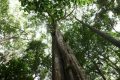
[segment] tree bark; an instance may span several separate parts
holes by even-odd
[[[63,37],[61,33],[58,29],[55,28],[58,26],[53,24],[54,32],[53,30],[51,34],[52,38],[52,57],[53,55],[52,62],[53,62],[52,65],[52,80],[87,80],[87,76],[86,76],[84,71],[80,66],[77,61],[70,47],[64,42]]]

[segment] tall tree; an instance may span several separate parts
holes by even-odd
[[[75,0],[70,0],[72,1],[66,0],[52,0],[54,1],[46,0],[48,1],[42,0],[32,0],[28,1],[24,0],[20,0],[22,5],[23,7],[24,5],[24,10],[28,11],[29,12],[34,11],[39,17],[40,15],[42,19],[43,17],[46,21],[50,30],[52,38],[52,79],[55,80],[85,80],[87,79],[87,75],[86,77],[85,73],[82,68],[77,61],[72,51],[68,45],[64,42],[63,37],[59,29],[58,22],[63,19],[64,19],[70,15],[73,11],[70,12],[70,14],[67,14],[67,9],[70,8],[72,9],[72,7],[74,8],[75,6],[71,6],[77,1]],[[82,3],[82,0],[81,1]],[[83,1],[84,3],[84,0]]]
[[[120,51],[119,46],[120,48],[119,33],[115,29],[115,22],[117,23],[119,20],[119,0],[107,0],[103,2],[102,0],[95,0],[93,4],[87,5],[83,3],[88,3],[92,0],[86,0],[86,2],[83,0],[61,0],[63,1],[57,0],[20,0],[24,10],[27,11],[25,15],[28,23],[27,25],[23,20],[17,20],[12,16],[8,15],[8,0],[3,0],[0,4],[2,5],[0,8],[1,12],[0,19],[0,36],[2,37],[0,40],[1,46],[5,48],[3,53],[10,53],[15,54],[19,53],[19,55],[11,55],[10,54],[11,58],[5,58],[10,60],[4,61],[3,56],[4,55],[0,55],[1,62],[0,71],[2,77],[0,77],[2,79],[10,80],[11,79],[25,79],[32,80],[33,78],[37,78],[44,79],[45,75],[50,76],[51,72],[50,67],[51,69],[50,63],[51,65],[50,55],[44,54],[45,50],[44,49],[49,47],[45,47],[47,41],[42,40],[46,37],[50,38],[50,36],[46,36],[38,32],[40,28],[37,28],[42,24],[47,27],[48,32],[51,34],[52,40],[52,80],[59,80],[83,80],[88,79],[84,72],[83,67],[85,69],[87,74],[89,74],[89,79],[94,80],[99,79],[108,80],[119,79],[120,73],[119,63],[120,59]],[[41,39],[37,40],[34,38],[39,36],[37,35],[41,35]],[[81,16],[75,16],[79,14]],[[28,17],[26,14],[29,14]],[[22,25],[21,22],[24,22]],[[61,33],[65,33],[64,35]],[[76,18],[75,20],[74,15]],[[27,45],[28,42],[28,47]]]

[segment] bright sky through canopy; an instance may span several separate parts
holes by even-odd
[[[10,10],[10,12],[12,15],[13,13],[16,18],[21,17],[22,13],[23,12],[18,11],[17,8],[19,8],[20,4],[18,0],[9,0]],[[116,20],[118,20],[115,26],[115,30],[120,32],[120,23],[119,19]],[[109,16],[112,17],[113,13],[112,15],[112,12],[109,12]],[[80,12],[80,14],[81,14],[81,13]],[[37,37],[38,37],[38,36],[37,35]]]

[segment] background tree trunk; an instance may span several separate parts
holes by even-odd
[[[117,40],[111,36],[106,33],[103,32],[87,24],[82,21],[81,21],[76,18],[76,20],[80,22],[82,24],[87,27],[92,31],[100,36],[110,42],[117,47],[119,47],[120,49],[120,41],[118,40]]]

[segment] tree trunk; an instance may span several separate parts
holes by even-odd
[[[103,32],[85,23],[84,22],[77,19],[78,21],[87,27],[92,31],[94,32],[103,38],[110,42],[117,47],[119,47],[120,49],[120,41],[118,40],[117,40],[111,36],[106,33]]]
[[[87,76],[85,74],[83,70],[78,63],[72,51],[68,45],[69,44],[67,44],[63,41],[63,37],[60,31],[56,29],[56,25],[53,25],[54,31],[53,30],[51,34],[52,38],[52,57],[53,55],[52,59],[52,63],[53,61],[52,66],[52,80],[87,80]]]
[[[106,80],[106,78],[100,69],[97,63],[93,61],[93,63],[95,67],[98,72],[99,76],[100,74],[103,79],[104,80]]]

